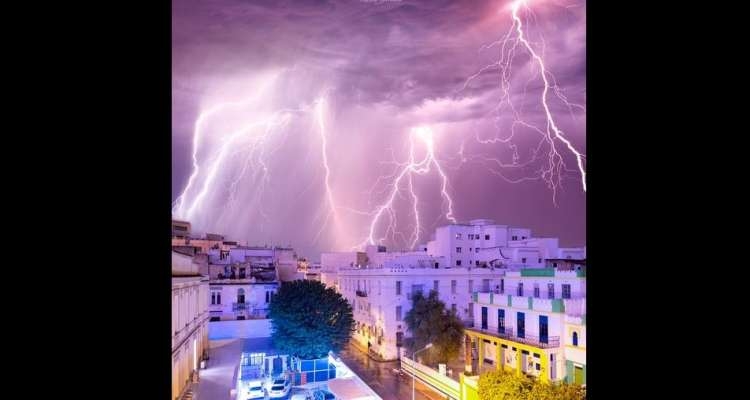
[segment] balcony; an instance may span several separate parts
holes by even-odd
[[[232,310],[235,311],[244,311],[248,309],[249,307],[248,303],[243,303],[245,302],[241,303],[232,303]]]
[[[356,294],[357,297],[367,297],[367,292],[366,292],[362,290],[356,290],[355,294]]]
[[[512,328],[507,327],[501,332],[496,328],[483,329],[476,327],[472,324],[464,324],[469,330],[488,335],[509,340],[514,342],[521,343],[541,348],[555,348],[560,346],[560,340],[559,336],[549,336],[545,338],[541,338],[537,336],[526,334],[522,335],[525,337],[519,337],[514,333]]]

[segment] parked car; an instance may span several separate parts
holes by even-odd
[[[296,393],[298,394],[293,394],[290,399],[291,400],[313,400],[310,394],[308,393]]]
[[[250,399],[256,399],[261,398],[261,399],[265,397],[265,392],[261,384],[259,383],[249,387],[247,397],[245,398]]]
[[[291,388],[291,381],[287,378],[280,378],[276,379],[272,382],[268,391],[270,398],[276,398],[285,397],[290,392]]]

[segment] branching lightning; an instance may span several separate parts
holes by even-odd
[[[334,228],[338,231],[340,222],[337,214],[335,201],[331,185],[331,170],[328,159],[328,141],[325,120],[325,115],[327,107],[327,102],[326,97],[321,97],[316,101],[315,108],[315,115],[321,140],[321,154],[323,166],[325,173],[324,180],[326,199],[329,209],[322,224],[315,237],[314,242],[318,240],[320,236],[327,226],[330,218],[334,218]]]
[[[477,143],[490,144],[502,143],[508,145],[513,151],[513,163],[505,163],[496,158],[481,156],[468,157],[461,153],[462,160],[477,160],[492,164],[489,170],[509,182],[515,182],[542,178],[551,190],[555,205],[557,192],[562,184],[563,172],[569,171],[558,146],[561,142],[575,158],[583,190],[587,189],[584,163],[585,155],[577,150],[559,127],[554,114],[549,105],[549,96],[550,92],[566,106],[571,113],[574,108],[584,110],[583,106],[569,102],[542,58],[529,40],[520,14],[520,10],[527,10],[532,17],[531,11],[528,7],[528,0],[515,0],[510,5],[512,25],[501,39],[481,47],[480,52],[499,47],[499,59],[483,68],[467,79],[462,89],[466,89],[473,80],[490,70],[500,70],[500,98],[494,110],[499,115],[507,112],[513,119],[508,134],[487,139],[476,136]],[[512,101],[511,85],[513,78],[513,65],[518,53],[525,53],[530,57],[530,68],[537,70],[524,85],[523,97],[526,97],[526,87],[537,76],[541,78],[542,91],[539,100],[544,112],[542,127],[524,119],[521,112]],[[525,162],[519,162],[521,157],[518,153],[518,146],[512,143],[519,127],[538,133],[542,137],[536,148],[532,150],[530,159]],[[502,173],[505,169],[522,169],[535,165],[546,149],[546,158],[532,177],[526,176],[519,179],[509,179]]]
[[[447,204],[447,210],[444,215],[446,219],[454,223],[458,222],[453,215],[453,200],[448,192],[448,179],[435,154],[433,131],[427,127],[418,127],[411,129],[409,136],[409,156],[407,162],[403,163],[393,162],[398,166],[397,172],[390,176],[395,177],[390,185],[388,185],[389,193],[385,201],[374,210],[367,239],[360,246],[368,244],[376,244],[388,238],[389,233],[393,239],[397,236],[406,237],[397,230],[397,223],[395,205],[397,196],[401,194],[403,178],[411,199],[414,216],[414,229],[408,240],[411,248],[415,247],[420,237],[421,231],[420,215],[418,205],[419,199],[413,185],[414,175],[425,175],[431,171],[431,166],[435,168],[441,179],[441,195]],[[378,225],[384,214],[388,214],[388,222],[382,237],[376,238]],[[425,157],[417,161],[415,146],[417,140],[423,143],[425,148]],[[382,177],[377,180],[386,179],[390,177]]]

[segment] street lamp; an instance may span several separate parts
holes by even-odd
[[[412,360],[415,365],[416,363],[416,354],[420,352],[428,349],[434,346],[431,342],[426,345],[421,349],[414,351]],[[412,400],[415,400],[415,375],[413,371],[412,376]],[[416,365],[412,368],[416,369]]]

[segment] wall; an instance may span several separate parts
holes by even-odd
[[[174,252],[172,252],[172,270],[173,274],[185,274],[185,275],[198,273],[198,265],[193,263],[193,257]]]
[[[473,301],[468,282],[471,278],[474,291],[481,289],[483,279],[489,279],[491,289],[498,285],[503,272],[498,270],[457,268],[447,269],[394,268],[346,269],[339,271],[340,293],[353,305],[355,321],[383,332],[382,345],[377,344],[377,334],[369,336],[355,333],[354,338],[366,348],[368,340],[371,343],[373,350],[389,359],[397,358],[396,335],[398,331],[404,332],[405,339],[410,336],[405,323],[396,319],[396,307],[401,306],[403,318],[410,309],[412,300],[408,297],[412,290],[412,285],[422,285],[426,295],[432,288],[435,280],[439,281],[439,297],[449,310],[452,304],[456,304],[459,318],[469,319],[468,304]],[[367,293],[366,297],[356,296],[359,280],[359,289]],[[401,281],[401,295],[396,294],[396,281]],[[457,284],[455,295],[451,290],[451,280],[456,280]]]
[[[271,337],[271,328],[270,319],[259,319],[257,320],[223,321],[208,323],[208,336],[209,340],[217,340],[235,338],[250,338]]]
[[[247,318],[257,317],[265,318],[270,301],[270,294],[269,297],[269,302],[266,302],[266,292],[277,292],[279,284],[275,283],[253,284],[219,284],[211,281],[208,300],[212,317],[220,316],[224,319],[236,319],[237,315],[243,315]],[[239,289],[244,289],[244,299],[247,306],[246,312],[236,311],[233,310],[233,303],[237,303]],[[221,293],[221,304],[211,304],[213,293]]]

